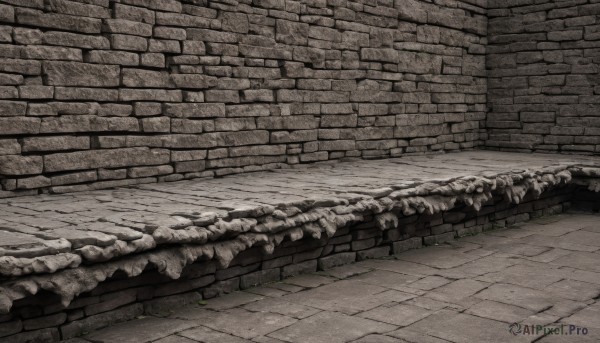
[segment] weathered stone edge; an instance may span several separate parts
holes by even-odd
[[[529,191],[537,198],[545,191],[560,185],[574,184],[586,186],[593,191],[600,192],[600,168],[593,166],[556,166],[543,168],[536,172],[524,171],[499,174],[493,179],[477,176],[462,177],[446,183],[424,183],[415,187],[400,190],[380,189],[377,197],[368,197],[351,204],[315,208],[294,216],[295,220],[276,220],[273,215],[267,216],[275,225],[259,227],[271,229],[261,233],[258,225],[227,240],[200,244],[191,244],[184,241],[176,245],[91,265],[84,265],[50,274],[25,276],[0,285],[0,313],[8,313],[14,301],[37,293],[42,289],[59,295],[66,307],[75,296],[92,289],[119,270],[131,277],[141,274],[147,265],[153,265],[161,273],[173,279],[179,278],[184,267],[199,259],[209,260],[215,259],[223,269],[241,252],[253,246],[261,246],[266,253],[272,253],[275,247],[287,239],[295,241],[305,237],[320,238],[323,232],[330,237],[334,235],[337,229],[362,220],[364,214],[374,213],[377,224],[382,230],[397,226],[398,214],[409,215],[417,213],[433,214],[453,208],[456,203],[463,203],[477,210],[495,194],[500,194],[513,203],[518,204]],[[227,236],[230,232],[225,231],[220,237]]]

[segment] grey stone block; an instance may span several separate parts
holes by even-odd
[[[357,254],[354,252],[346,252],[331,255],[330,256],[322,257],[318,259],[318,270],[325,270],[329,269],[346,264],[355,262],[357,258]]]

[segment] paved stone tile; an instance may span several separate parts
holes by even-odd
[[[484,300],[474,305],[465,311],[466,314],[471,314],[476,316],[509,323],[520,322],[534,313],[534,311],[528,310],[521,307],[514,306],[492,301]]]
[[[329,277],[322,276],[314,274],[306,274],[302,275],[296,276],[283,280],[283,283],[289,284],[305,288],[312,288],[328,284],[333,282],[336,280]]]
[[[397,259],[385,259],[381,260],[369,260],[358,263],[362,266],[379,270],[385,270],[405,274],[424,277],[424,276],[437,274],[440,270],[418,263],[410,262]],[[395,257],[403,256],[406,252],[397,256]]]
[[[542,246],[538,246],[525,244],[515,243],[507,243],[497,247],[497,250],[505,254],[514,255],[518,255],[526,257],[534,257],[547,252],[553,248]]]
[[[475,297],[486,300],[490,300],[512,305],[518,306],[538,312],[548,308],[552,306],[555,300],[546,292],[514,285],[504,284],[495,284],[475,295]]]
[[[533,234],[533,231],[524,229],[523,226],[515,226],[507,228],[499,229],[487,232],[484,234],[491,236],[496,236],[514,239],[519,239]],[[531,222],[528,222],[527,224],[528,228]]]
[[[247,292],[235,292],[226,296],[213,298],[206,301],[206,305],[204,307],[208,309],[221,310],[232,308],[252,302],[264,299],[264,297],[259,295]]]
[[[555,302],[551,308],[543,312],[545,314],[551,315],[559,317],[565,317],[569,316],[582,309],[588,306],[588,303],[569,300],[567,299],[556,299]]]
[[[585,212],[586,213],[567,213],[559,214],[555,216],[543,217],[538,220],[545,220],[549,222],[553,222],[555,226],[565,228],[584,228],[590,226],[597,226],[597,214]]]
[[[428,249],[420,249],[408,251],[397,256],[398,259],[415,263],[422,264],[432,267],[445,269],[455,267],[477,259],[477,256],[471,256],[443,247],[432,247]]]
[[[448,307],[453,307],[456,305],[446,302],[440,301],[425,297],[417,297],[405,301],[402,303],[421,307],[430,310],[439,310]]]
[[[402,293],[409,294],[417,296],[421,296],[425,294],[427,292],[426,290],[422,290],[417,288],[413,288],[409,286],[399,286],[395,288],[395,290]]]
[[[567,240],[562,239],[559,237],[546,236],[537,234],[532,235],[522,239],[523,243],[525,243],[529,245],[533,245],[545,247],[561,248],[562,249],[575,251],[590,252],[596,251],[599,249],[593,246],[580,244],[575,242],[571,242]]]
[[[487,283],[469,279],[462,279],[453,282],[429,292],[425,296],[435,300],[452,303],[456,303],[484,289],[490,285]]]
[[[561,267],[560,269],[564,274],[566,278],[596,284],[600,284],[600,273],[589,271],[577,269],[569,267]]]
[[[484,253],[481,255],[482,246],[481,244],[473,243],[463,239],[460,240],[454,240],[444,243],[444,247],[447,247],[452,249],[455,251],[470,254],[477,254],[477,256],[485,256],[488,253]],[[473,237],[471,236],[465,236],[468,237]]]
[[[562,323],[577,325],[583,327],[593,328],[598,329],[594,331],[600,331],[600,303],[596,301],[596,303],[579,311],[568,317],[561,320]]]
[[[401,290],[401,287],[418,280],[420,277],[404,274],[403,274],[381,270],[378,270],[362,274],[349,279],[355,281],[359,281],[388,288],[393,289]]]
[[[417,306],[398,304],[399,305],[387,306],[381,306],[376,308],[359,314],[360,317],[371,319],[381,322],[392,324],[398,326],[407,326],[430,315],[432,312]]]
[[[362,274],[367,273],[373,270],[373,268],[364,267],[362,263],[355,263],[337,267],[323,271],[319,272],[319,275],[322,275],[332,277],[339,279],[345,279],[354,276]]]
[[[266,336],[259,336],[252,339],[252,342],[265,343],[287,343],[281,340]]]
[[[272,333],[267,336],[290,342],[305,343],[303,342],[320,343],[326,343],[345,342],[357,339],[368,334],[389,332],[395,329],[395,326],[357,317],[334,312],[321,312],[313,316],[304,319],[290,326]]]
[[[452,281],[440,276],[428,276],[418,280],[414,282],[408,284],[409,287],[424,290],[431,290],[442,286],[447,284]]]
[[[576,231],[572,232],[560,237],[569,242],[575,243],[583,245],[587,245],[600,248],[600,232],[594,232],[583,230]]]
[[[573,280],[562,280],[560,281],[548,286],[544,290],[556,296],[572,300],[579,301],[586,301],[598,297],[600,294],[600,285]],[[600,255],[599,257],[599,263],[600,261]]]
[[[98,343],[111,343],[116,342],[129,343],[137,343],[157,340],[165,337],[177,332],[200,325],[194,322],[176,319],[148,317],[145,318],[118,324],[87,335],[85,339]]]
[[[271,297],[278,297],[289,294],[289,292],[266,286],[260,286],[256,287],[245,290],[245,292],[261,295]]]
[[[537,313],[528,317],[528,318],[524,319],[521,323],[525,323],[531,325],[531,324],[536,325],[548,325],[556,323],[561,319],[559,316],[557,316],[550,314],[545,311],[546,312]]]
[[[376,334],[371,334],[353,341],[351,342],[356,343],[405,343],[406,341],[395,338],[389,336]]]
[[[410,326],[409,329],[420,333],[458,343],[487,342],[487,343],[500,342],[510,342],[512,337],[508,330],[508,325],[501,322],[470,315],[447,310],[442,310]]]
[[[567,318],[560,321],[566,324],[561,334],[549,334],[537,341],[543,343],[595,343],[600,342],[600,331],[597,327],[578,324],[568,321],[571,319]],[[589,313],[589,312],[582,315],[599,315],[596,313]],[[582,329],[587,328],[587,332],[585,335]]]
[[[354,280],[343,280],[331,284],[305,291],[296,293],[283,297],[284,300],[299,304],[313,307],[324,310],[337,311],[348,314],[353,314],[371,309],[386,303],[394,301],[400,302],[415,297],[414,295],[396,291],[390,291],[386,292],[386,288]]]
[[[172,315],[173,318],[185,319],[221,332],[248,339],[258,336],[265,335],[269,333],[292,324],[298,320],[292,318],[273,313],[253,312],[238,308],[218,312],[195,308],[191,308],[179,312]]]
[[[525,259],[536,262],[545,263],[551,262],[559,258],[567,255],[571,253],[571,251],[559,248],[551,248],[551,249],[543,253],[536,256],[529,257],[525,257]]]
[[[559,281],[564,277],[563,272],[556,268],[550,267],[544,264],[527,265],[519,264],[518,265],[514,265],[497,272],[486,274],[475,279],[491,283],[509,283],[525,287],[542,288]]]
[[[398,302],[396,303],[404,302],[411,299],[423,294],[416,294],[412,293],[393,290],[389,290],[384,292],[380,293],[374,295],[373,298],[381,300],[388,300],[388,302]],[[425,293],[418,290],[414,290],[418,292]],[[381,302],[382,304],[385,302]]]
[[[438,274],[444,276],[455,279],[466,278],[470,278],[488,273],[500,271],[517,263],[514,259],[492,255],[481,258],[454,268],[444,269],[439,271]]]
[[[195,341],[210,343],[238,343],[251,342],[245,339],[233,336],[222,332],[216,331],[206,327],[201,326],[196,328],[190,329],[179,333],[178,335],[191,339]]]
[[[600,273],[600,263],[597,262],[600,261],[600,254],[589,253],[585,252],[574,252],[570,254],[559,258],[550,263],[553,264],[563,266],[567,266],[579,269]]]
[[[536,218],[527,223],[528,227],[530,225],[528,224],[537,225],[543,225],[555,223],[562,220],[564,220],[571,215],[568,214],[557,214],[557,215],[541,217],[540,218]]]
[[[426,332],[414,331],[409,327],[405,327],[395,331],[390,332],[385,335],[387,335],[401,339],[401,342],[420,343],[447,343],[451,341],[445,339],[439,338],[433,336],[429,336]]]
[[[306,306],[292,303],[279,298],[270,298],[250,303],[242,307],[248,310],[255,312],[267,312],[276,313],[295,318],[300,319],[313,315],[321,311],[320,310]]]
[[[597,233],[600,233],[600,225],[599,227],[597,223],[593,223],[595,224],[584,224],[584,225],[581,230],[586,231]]]
[[[586,218],[581,218],[581,216],[573,217],[573,215],[565,214],[560,214],[555,216],[542,218],[534,220],[526,225],[525,232],[529,232],[545,236],[559,237],[574,231],[579,230],[585,226],[586,222]]]
[[[301,291],[305,289],[306,288],[295,285],[285,283],[281,282],[282,283],[273,283],[266,286],[264,287],[268,287],[287,292],[288,293],[293,293]]]
[[[594,333],[586,335],[573,335],[569,336],[559,335],[548,335],[541,338],[540,340],[536,341],[536,343],[596,343],[600,341],[600,336]]]
[[[171,335],[158,340],[153,342],[154,343],[196,343],[197,341],[184,337],[176,335]]]
[[[517,244],[522,241],[519,239],[515,239],[494,235],[488,234],[487,232],[480,235],[468,236],[461,238],[461,241],[469,242],[475,244],[479,245],[483,249],[492,250],[497,251],[499,247],[505,246],[509,246],[513,244]]]

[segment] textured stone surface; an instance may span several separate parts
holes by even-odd
[[[301,343],[308,340],[312,342],[346,342],[363,336],[367,334],[384,332],[392,330],[394,326],[357,317],[353,317],[338,313],[332,312],[321,312],[288,327],[270,334],[269,336],[284,341]]]
[[[133,343],[143,341],[153,341],[187,329],[196,326],[193,322],[174,319],[158,318],[145,318],[129,323],[119,324],[106,331],[94,333],[89,336],[89,340],[97,342],[113,342],[117,340],[123,342],[129,342]],[[135,336],[128,335],[132,331],[136,332]]]
[[[235,191],[219,180],[139,187],[135,189],[49,197],[42,211],[35,205],[39,198],[24,198],[19,203],[3,202],[3,211],[14,214],[2,219],[7,223],[18,224],[11,234],[22,232],[46,240],[67,239],[72,248],[64,250],[89,262],[99,262],[141,251],[149,251],[162,244],[192,243],[201,248],[193,254],[208,254],[225,266],[240,252],[254,245],[265,245],[265,251],[271,251],[287,234],[295,240],[307,235],[318,239],[322,232],[329,236],[349,222],[359,221],[365,211],[375,212],[380,228],[393,228],[398,219],[390,209],[396,205],[404,216],[423,212],[433,214],[452,208],[457,201],[466,202],[478,210],[496,191],[518,204],[526,193],[532,190],[537,197],[550,186],[575,182],[596,187],[583,177],[594,173],[592,168],[581,169],[568,156],[558,160],[553,156],[479,153],[472,152],[428,157],[417,157],[375,162],[360,162],[340,164],[335,168],[326,167],[301,170],[284,170],[265,179],[258,175],[239,178],[242,188]],[[94,154],[94,165],[112,168],[123,166],[127,156],[134,155],[138,158],[148,154],[159,163],[164,160],[163,151],[140,148],[129,148],[102,155]],[[67,164],[73,169],[84,169],[79,153],[46,155],[48,169],[55,170]],[[43,266],[25,267],[35,261],[22,260],[12,272],[7,265],[6,273],[14,275],[27,274],[45,270]],[[168,167],[162,168],[130,168],[129,173],[144,176],[165,174],[171,171]],[[451,268],[463,262],[463,256],[450,257],[446,255],[432,261],[442,268]],[[340,262],[335,262],[334,255],[320,261],[322,269],[346,262],[343,257],[355,258],[355,253],[342,253]],[[163,196],[164,192],[186,194],[196,199],[195,205]],[[65,205],[71,208],[72,218],[47,220],[49,214],[60,212]],[[374,240],[360,239],[352,243],[354,250],[372,249]],[[399,185],[388,181],[396,178],[398,165],[402,165],[402,178],[413,180]],[[595,233],[574,234],[574,241],[591,242]],[[28,257],[53,259],[44,249],[36,254],[28,253]],[[214,189],[219,189],[223,201],[208,201]],[[91,214],[87,207],[78,208],[79,201],[94,207]],[[369,250],[363,250],[361,259],[376,253]],[[120,212],[121,206],[137,210],[130,213]],[[5,250],[5,255],[18,256],[21,252]],[[517,171],[525,162],[531,171]],[[209,241],[226,241],[219,244],[205,244]],[[137,200],[131,204],[129,196],[135,196]],[[295,222],[285,222],[284,218],[294,218]],[[421,258],[417,253],[411,261],[417,261]],[[447,169],[436,169],[441,162]],[[303,224],[317,221],[317,226]],[[281,194],[283,184],[288,189]],[[596,159],[588,158],[587,165]],[[541,168],[552,163],[554,167]],[[30,162],[22,166],[33,167]],[[295,182],[286,181],[291,176]],[[299,211],[306,213],[297,217]]]

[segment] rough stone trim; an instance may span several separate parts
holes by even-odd
[[[591,166],[564,165],[543,168],[538,171],[516,171],[494,175],[462,177],[445,181],[429,182],[405,188],[392,187],[365,191],[363,196],[350,198],[325,199],[317,201],[287,204],[278,208],[267,206],[232,211],[225,219],[212,214],[200,214],[195,218],[177,218],[177,225],[158,227],[150,223],[145,227],[151,232],[141,239],[148,243],[142,250],[136,241],[132,243],[136,249],[126,245],[121,249],[123,242],[117,242],[116,246],[105,248],[90,248],[83,250],[82,257],[92,264],[75,266],[60,264],[65,260],[62,255],[42,257],[38,259],[16,259],[12,257],[0,257],[0,263],[4,265],[5,277],[18,276],[15,280],[5,280],[0,287],[0,313],[8,313],[14,301],[33,295],[43,290],[60,295],[63,304],[68,305],[77,295],[90,290],[117,271],[123,271],[130,277],[141,274],[147,266],[153,266],[161,273],[172,279],[178,279],[185,266],[199,259],[216,261],[221,268],[226,268],[238,254],[254,246],[260,246],[265,254],[271,254],[278,245],[285,241],[297,241],[307,236],[318,240],[323,234],[331,238],[339,228],[363,222],[366,215],[374,215],[378,227],[382,230],[398,227],[398,215],[410,215],[418,213],[434,214],[450,210],[458,204],[465,204],[477,211],[496,194],[501,196],[511,203],[518,205],[529,191],[536,198],[546,191],[556,187],[570,184],[583,185],[594,191],[599,191],[600,168]],[[22,268],[28,263],[36,266]],[[138,252],[131,256],[125,256],[133,251]]]

